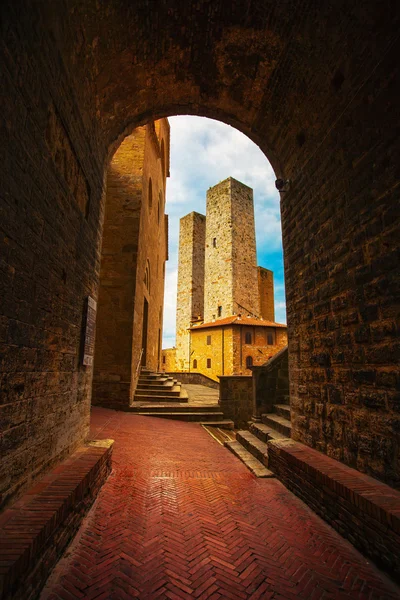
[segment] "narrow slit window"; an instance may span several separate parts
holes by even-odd
[[[193,362],[193,368],[196,369],[197,369],[197,359],[194,359]]]
[[[247,356],[246,359],[246,368],[249,368],[253,366],[253,360],[252,356]]]
[[[252,344],[252,336],[251,332],[246,332],[245,335],[245,344]]]
[[[211,345],[211,335],[208,335],[207,338],[207,345]]]
[[[218,306],[218,317],[221,317],[222,315],[222,306]]]
[[[213,241],[213,247],[216,248],[217,246],[217,240],[214,236]]]
[[[207,368],[211,368],[211,360],[209,357],[207,360]]]

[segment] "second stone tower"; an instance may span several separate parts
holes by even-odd
[[[256,261],[256,247],[253,196],[253,190],[231,177],[208,189],[207,196],[204,277],[204,322],[237,314],[247,314],[257,317],[260,311],[259,300],[258,279]]]

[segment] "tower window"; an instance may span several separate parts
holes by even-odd
[[[246,359],[246,368],[249,368],[253,366],[253,360],[252,356],[247,356]]]
[[[163,364],[167,363],[166,362],[166,357],[167,356],[163,355],[162,360]]]
[[[153,201],[153,200],[152,181],[150,177],[148,185],[148,201],[149,211],[151,212]]]
[[[217,246],[217,241],[215,237],[213,239],[213,247],[216,248]]]
[[[274,337],[274,333],[272,332],[268,332],[267,335],[267,344],[270,345],[274,345],[275,342]]]
[[[207,368],[211,368],[211,360],[209,357],[207,360]]]
[[[222,306],[218,306],[218,317],[221,317],[222,315]]]
[[[211,335],[208,335],[207,338],[207,345],[211,345]]]
[[[252,336],[251,332],[246,332],[245,335],[245,344],[252,344]]]
[[[193,362],[193,368],[196,369],[197,369],[197,359],[194,359]]]

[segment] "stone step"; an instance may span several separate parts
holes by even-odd
[[[146,375],[140,374],[138,380],[141,381],[149,381],[165,380],[172,379],[172,377],[165,375]]]
[[[170,388],[166,387],[163,389],[157,390],[159,389],[136,389],[135,396],[148,396],[155,397],[159,396],[172,397],[179,397],[181,393],[181,387],[175,386]]]
[[[136,402],[129,407],[129,411],[134,413],[145,412],[159,413],[166,412],[166,413],[173,412],[200,413],[205,413],[222,414],[219,405],[189,404],[174,402],[169,402],[154,404],[148,404],[145,402]]]
[[[271,439],[280,439],[285,438],[285,436],[268,426],[263,423],[255,422],[249,423],[249,428],[250,432],[254,435],[260,440],[265,443]]]
[[[200,422],[200,425],[214,426],[223,429],[233,430],[234,428],[234,422],[235,421],[223,419],[225,420],[218,421],[214,421],[210,420],[204,423]]]
[[[241,443],[237,441],[228,441],[230,442],[225,442],[225,446],[237,457],[243,462],[246,466],[256,477],[263,478],[269,478],[274,477],[274,474],[252,455],[247,449],[243,447]]]
[[[289,421],[290,421],[291,415],[290,406],[285,404],[275,404],[273,408],[274,412],[278,415],[283,417]]]
[[[172,381],[159,382],[161,381],[151,382],[138,382],[136,390],[137,389],[146,389],[157,390],[168,389],[173,387],[177,385],[176,381],[170,380]],[[181,387],[180,384],[179,387]]]
[[[289,438],[291,437],[291,425],[290,421],[274,413],[270,413],[268,414],[263,414],[261,418],[263,423],[269,426],[285,436]]]
[[[188,398],[181,395],[152,395],[148,393],[143,395],[139,395],[135,394],[134,398],[134,402],[149,403],[156,403],[160,404],[171,403],[185,404],[188,403]]]
[[[183,421],[192,422],[205,423],[209,424],[210,423],[217,424],[224,421],[224,416],[222,412],[189,412],[185,411],[177,412],[168,412],[150,411],[145,412],[137,412],[138,415],[143,416],[147,416],[161,418],[166,418]]]
[[[268,448],[266,443],[260,440],[254,435],[250,432],[246,430],[242,430],[237,432],[236,436],[236,440],[240,442],[245,449],[247,450],[258,460],[266,467],[268,467]]]

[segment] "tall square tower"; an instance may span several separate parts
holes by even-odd
[[[194,321],[203,317],[204,307],[204,253],[206,222],[206,216],[193,212],[180,219],[177,299],[176,328],[176,368],[180,371],[189,370],[190,356],[190,334],[188,329]]]
[[[253,197],[253,189],[230,177],[207,191],[207,218],[205,240],[205,262],[204,271],[205,275],[204,318],[205,322],[239,313],[259,316],[260,309],[258,283]]]

